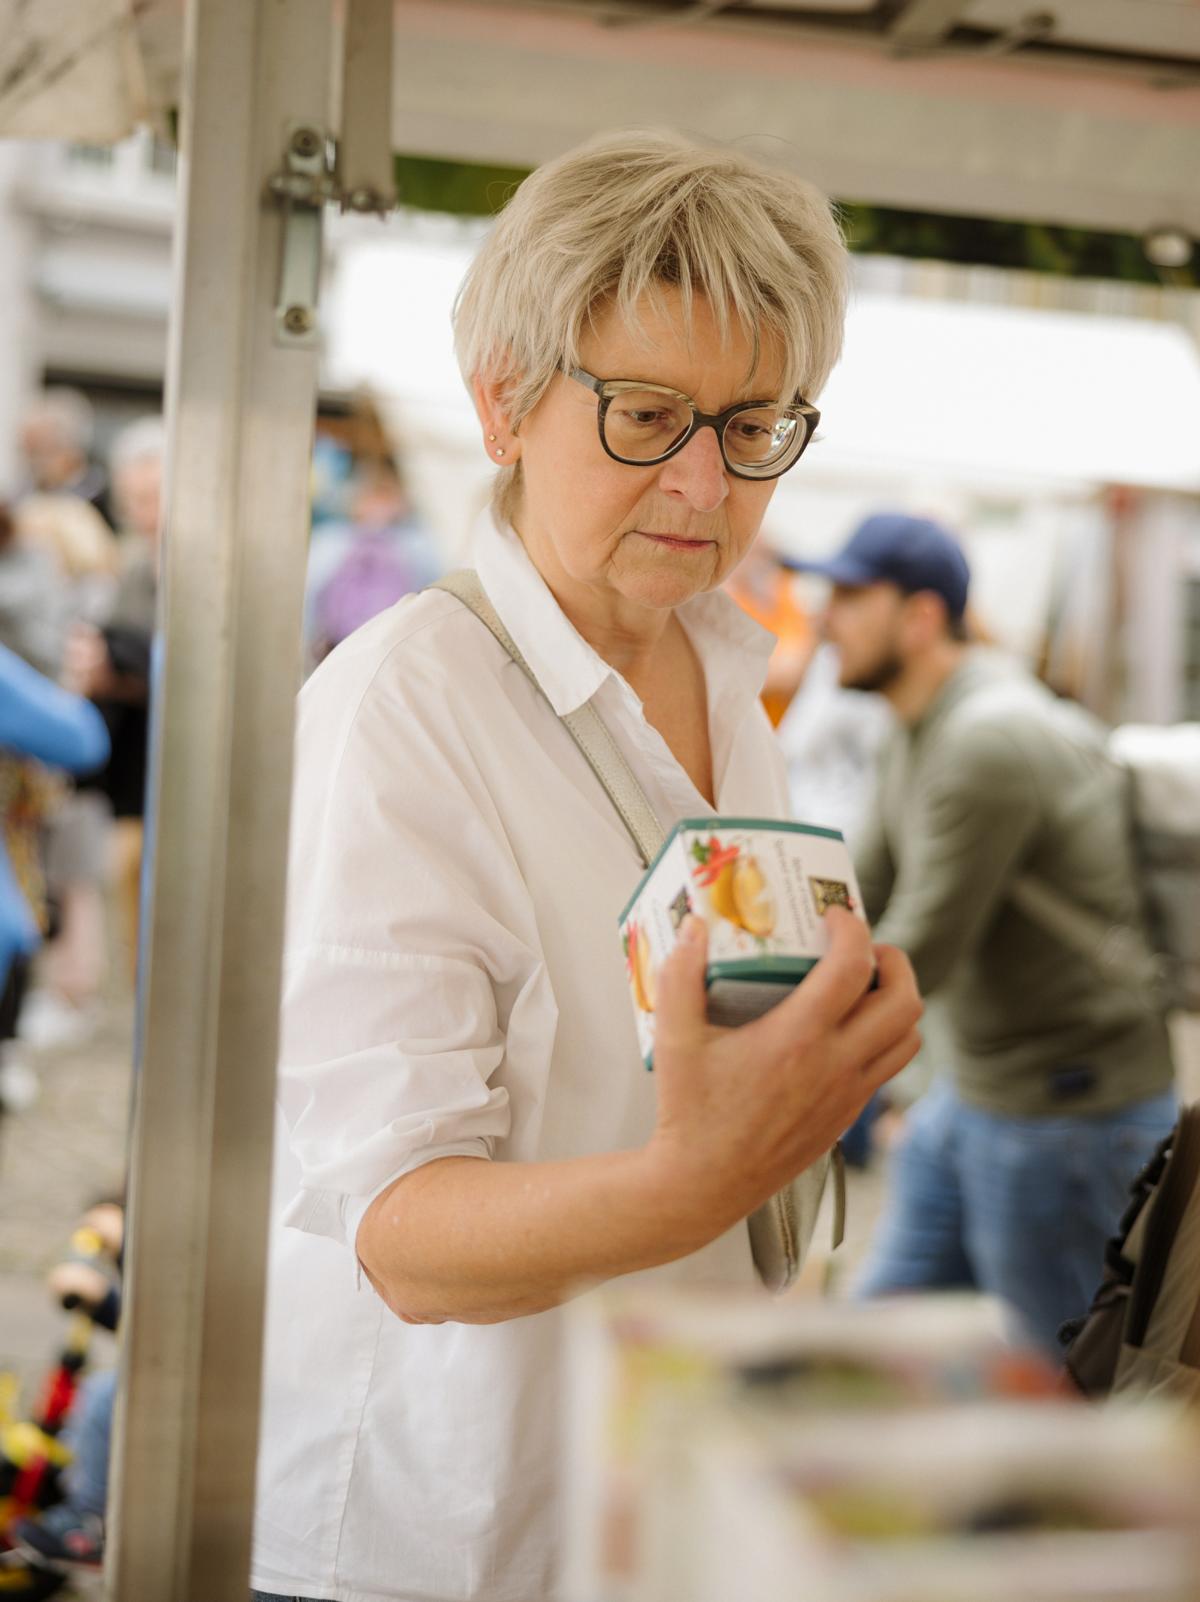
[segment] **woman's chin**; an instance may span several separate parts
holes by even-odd
[[[708,582],[678,574],[640,574],[636,580],[621,583],[618,588],[627,600],[652,610],[669,610],[685,604],[711,587]]]
[[[652,609],[670,609],[681,605],[714,587],[719,580],[716,563],[712,559],[702,562],[684,554],[682,560],[656,558],[628,565],[616,578],[615,586],[626,599]]]

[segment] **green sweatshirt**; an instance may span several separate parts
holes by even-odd
[[[911,958],[922,993],[943,995],[958,1050],[953,1070],[962,1097],[989,1110],[1020,1116],[1106,1112],[1157,1094],[1173,1083],[1165,1022],[1135,985],[1115,985],[1007,901],[1009,887],[1028,872],[1118,924],[1137,923],[1140,903],[1129,836],[1124,776],[1105,754],[1102,726],[992,653],[972,649],[917,725],[897,730],[883,749],[875,807],[855,857],[866,908],[878,939],[900,946]]]

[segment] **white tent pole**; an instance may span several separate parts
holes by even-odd
[[[115,1602],[245,1602],[256,1444],[286,841],[317,361],[308,312],[276,305],[284,215],[266,190],[299,123],[325,135],[330,74],[331,0],[189,0],[181,115],[182,193],[168,386],[169,449],[165,557],[148,831],[153,869],[147,883],[132,1144],[121,1390],[114,1455],[106,1589]],[[286,282],[305,282],[293,260]]]

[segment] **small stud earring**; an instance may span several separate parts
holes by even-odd
[[[495,453],[498,457],[500,456],[504,456],[505,452],[504,448],[498,447]]]
[[[489,433],[488,438],[489,442],[495,442],[497,436],[493,433]]]

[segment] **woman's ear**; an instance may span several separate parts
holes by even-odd
[[[520,456],[520,442],[509,422],[508,389],[491,375],[479,373],[472,380],[472,391],[477,412],[482,428],[486,453],[498,466],[511,466]]]

